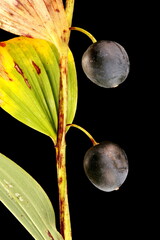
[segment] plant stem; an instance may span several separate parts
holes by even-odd
[[[71,26],[73,14],[74,6],[74,2],[76,1],[72,0],[66,0],[66,8],[65,9],[68,22],[69,28]]]
[[[68,128],[69,126],[74,127],[80,130],[86,134],[89,138],[91,141],[93,145],[94,146],[98,144],[99,143],[95,141],[95,140],[89,132],[82,127],[76,124],[67,124]]]
[[[60,223],[60,230],[62,237],[63,235],[64,240],[70,240],[72,239],[71,234],[71,227],[70,220],[69,207],[67,190],[67,186],[66,165],[66,145],[65,141],[66,127],[67,105],[67,54],[61,56],[60,61],[60,82],[59,103],[59,114],[58,121],[59,119],[58,126],[58,134],[56,147],[56,153],[57,173],[58,181],[59,197],[59,201]]]
[[[61,53],[60,62],[59,61],[60,73],[60,79],[59,102],[58,125],[58,127],[57,142],[55,147],[56,151],[56,157],[57,175],[58,181],[59,199],[59,203],[60,225],[60,232],[64,240],[72,240],[71,227],[70,219],[69,206],[67,188],[67,184],[66,161],[66,141],[65,143],[66,127],[67,112],[68,104],[68,95],[67,97],[68,89],[67,83],[68,63],[68,49],[67,45],[64,45],[64,47]],[[65,9],[69,28],[71,25],[72,20],[74,5],[74,0],[66,0],[66,5]],[[69,40],[69,36],[68,34],[68,38]]]

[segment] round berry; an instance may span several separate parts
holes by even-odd
[[[89,47],[83,55],[82,58],[82,67],[87,77],[93,82],[99,86],[106,88],[109,88],[116,87],[126,79],[128,75],[129,71],[129,59],[127,54],[125,50],[121,45],[116,42],[112,41],[102,40],[96,42],[89,46]]]
[[[115,190],[116,190],[122,185],[126,178],[128,173],[128,162],[127,157],[123,149],[118,146],[118,145],[108,141],[104,141],[90,148],[86,153],[84,159],[84,168],[86,175],[88,178],[92,183],[94,185],[101,190],[108,192]]]

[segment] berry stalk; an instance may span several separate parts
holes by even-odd
[[[92,135],[86,130],[82,127],[76,124],[67,124],[67,127],[71,126],[69,127],[74,127],[80,130],[88,136],[91,141],[93,145],[94,146],[98,144],[98,142],[96,142]]]
[[[70,27],[70,30],[74,30],[79,31],[83,33],[89,37],[93,43],[97,42],[97,41],[93,35],[87,31],[82,28],[78,27]]]

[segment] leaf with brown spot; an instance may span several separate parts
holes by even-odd
[[[24,1],[16,0],[0,0],[0,28],[17,35],[25,36],[35,38],[45,39],[54,43],[60,52],[62,46],[68,42],[69,38],[69,27],[67,19],[62,0],[22,0]]]
[[[2,108],[18,120],[35,129],[51,137],[55,144],[57,139],[58,119],[60,76],[60,65],[59,67],[60,56],[56,47],[50,42],[40,39],[35,39],[23,37],[18,37],[5,42],[0,47],[0,104]],[[69,50],[68,57],[68,99],[67,122],[72,123],[75,114],[77,103],[77,86],[76,71],[73,57],[71,52]]]

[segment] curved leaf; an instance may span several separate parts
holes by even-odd
[[[72,51],[69,51],[68,56],[68,106],[67,119],[67,123],[72,123],[76,112],[77,106],[78,91],[77,88],[77,77],[75,65],[73,56],[71,52]]]
[[[0,28],[18,35],[36,38],[44,39],[50,41],[55,44],[60,51],[62,45],[68,43],[69,33],[69,28],[66,15],[63,4],[62,0],[25,0],[21,1],[17,0],[0,0]]]
[[[61,240],[63,239],[59,232],[56,230],[55,221],[55,216],[53,208],[51,203],[48,197],[44,191],[38,183],[25,171],[15,163],[8,158],[1,154],[0,155],[0,200],[12,213],[21,223],[29,232],[35,239],[40,240]]]
[[[14,117],[29,126],[49,136],[56,142],[57,135],[59,95],[60,74],[59,59],[59,54],[56,48],[52,43],[39,39],[34,39],[23,37],[19,37],[0,43],[0,106]],[[77,103],[77,86],[76,71],[73,57],[71,52],[69,50],[68,59],[68,118],[67,122],[72,123],[75,114]]]

